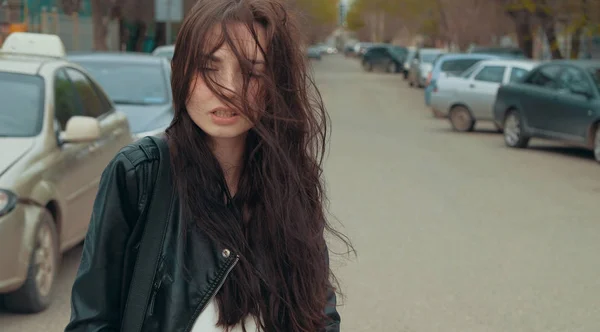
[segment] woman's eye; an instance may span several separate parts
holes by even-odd
[[[217,71],[217,69],[216,68],[204,67],[200,69],[203,71],[205,71],[212,72]]]

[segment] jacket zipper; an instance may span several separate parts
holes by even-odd
[[[206,301],[202,302],[198,305],[187,326],[184,332],[190,332],[196,320],[199,316],[204,310],[208,304],[216,295],[223,285],[227,278],[230,273],[239,261],[239,256],[237,256],[229,262],[224,269],[223,275],[217,284],[211,285],[212,289],[210,290],[211,296]]]

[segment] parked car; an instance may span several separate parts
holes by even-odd
[[[364,42],[360,42],[355,45],[355,53],[358,58],[362,58],[362,56],[366,53],[369,48],[375,45],[374,43]]]
[[[504,128],[504,141],[507,146],[517,148],[526,148],[531,138],[541,138],[561,141],[589,148],[594,152],[595,159],[600,162],[600,60],[557,60],[542,64],[532,71],[520,82],[507,85],[500,88],[494,106],[494,120],[498,126]]]
[[[362,63],[363,68],[367,71],[373,71],[374,68],[379,68],[391,73],[396,73],[400,72],[408,52],[407,48],[401,46],[389,45],[378,45],[370,48],[363,56]]]
[[[437,57],[441,54],[446,52],[445,50],[437,48],[422,48],[417,50],[413,59],[411,63],[408,78],[410,86],[417,86],[421,88],[426,86],[428,74],[433,68],[433,63]]]
[[[164,57],[171,61],[173,57],[174,53],[175,46],[173,45],[163,45],[165,46],[160,46],[155,49],[152,53],[152,55]]]
[[[344,47],[344,53],[345,57],[352,57],[356,55],[355,50],[354,52],[355,44],[346,44]]]
[[[322,58],[322,48],[317,46],[311,46],[307,48],[306,52],[309,59],[321,60]]]
[[[116,104],[117,108],[126,115],[136,139],[161,133],[170,125],[174,115],[173,103],[171,93],[170,82],[171,70],[169,61],[164,58],[141,53],[83,53],[69,56],[70,60],[79,64],[88,70],[107,92],[112,101]]]
[[[431,95],[433,90],[436,88],[437,81],[440,76],[457,76],[480,61],[497,58],[497,56],[485,54],[472,54],[451,53],[447,54],[443,54],[435,60],[433,68],[427,79],[425,93],[425,105],[430,106]]]
[[[502,56],[509,56],[515,58],[521,58],[525,59],[527,57],[521,49],[517,47],[473,47],[467,52],[473,54],[488,54]]]
[[[412,47],[408,47],[408,52],[405,60],[403,66],[403,77],[405,81],[406,79],[407,81],[410,70],[411,64],[416,54],[416,48],[411,46]]]
[[[0,294],[7,310],[29,313],[44,311],[51,302],[61,254],[82,241],[86,234],[101,174],[109,162],[122,147],[132,142],[126,116],[117,111],[105,92],[83,68],[66,60],[64,46],[57,35],[15,32],[8,36],[0,50],[0,143],[2,150],[0,161],[0,254]]]
[[[437,113],[444,117],[448,117],[454,130],[464,132],[473,130],[477,121],[494,121],[493,108],[498,88],[502,85],[520,80],[538,64],[534,61],[526,60],[515,60],[497,59],[481,61],[456,78],[451,76],[438,79],[436,85],[432,91],[431,106]]]

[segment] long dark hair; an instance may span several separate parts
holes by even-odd
[[[176,182],[186,220],[193,220],[188,229],[197,228],[218,245],[230,249],[241,259],[217,295],[220,325],[232,327],[249,315],[262,318],[257,321],[265,331],[319,331],[328,322],[324,312],[328,294],[337,284],[326,259],[327,251],[324,236],[326,229],[351,247],[348,239],[330,226],[325,215],[326,198],[322,181],[322,163],[327,141],[328,117],[320,95],[310,75],[294,17],[282,0],[199,0],[188,14],[178,34],[172,65],[172,88],[176,115],[167,132]],[[197,76],[223,101],[247,115],[255,125],[248,134],[242,174],[235,197],[231,199],[220,164],[211,152],[207,136],[191,119],[185,107]],[[250,75],[244,76],[243,92],[233,99],[205,70],[207,57],[225,44],[232,49],[244,71],[250,71],[250,64],[229,35],[227,27],[231,23],[244,23],[259,44],[255,24],[265,27],[268,46],[260,49],[265,59],[267,70],[260,76],[261,88],[260,95],[264,100],[262,109],[254,109],[247,97]],[[209,35],[213,28],[221,26],[220,38],[216,42]]]

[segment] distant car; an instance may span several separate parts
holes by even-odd
[[[132,141],[126,116],[117,111],[103,90],[83,68],[66,60],[63,43],[57,35],[16,32],[8,36],[0,50],[0,143],[2,150],[0,160],[0,293],[5,307],[11,311],[30,313],[44,311],[51,302],[61,254],[81,242],[85,237],[102,172],[117,152]]]
[[[527,58],[523,51],[517,47],[473,47],[467,52],[473,54],[486,54],[502,56],[508,56],[516,58],[520,58],[524,59]]]
[[[173,102],[171,94],[170,81],[171,72],[170,63],[166,58],[140,53],[106,53],[97,52],[93,53],[72,55],[68,58],[87,69],[106,91],[119,110],[127,116],[132,131],[136,139],[161,133],[170,125],[174,115]]]
[[[429,73],[433,68],[433,63],[437,57],[441,54],[446,53],[446,51],[442,49],[436,48],[422,48],[417,50],[413,59],[412,60],[408,76],[409,84],[411,86],[417,86],[421,88],[426,87],[427,80]]]
[[[311,46],[307,48],[307,55],[309,59],[321,60],[322,58],[322,48],[317,46]]]
[[[350,57],[355,56],[354,46],[356,46],[353,44],[348,44],[344,46],[344,54],[346,57]]]
[[[363,55],[362,64],[363,68],[367,71],[373,71],[374,68],[380,68],[389,73],[397,73],[401,71],[408,51],[406,47],[391,45],[381,45],[372,47]]]
[[[374,43],[366,42],[360,42],[356,44],[355,43],[354,49],[356,56],[360,58],[366,53],[369,48],[375,45]]]
[[[472,131],[477,121],[494,121],[493,108],[498,88],[502,85],[521,80],[526,74],[536,66],[537,62],[526,60],[510,60],[499,59],[481,61],[458,77],[449,77],[441,78],[437,81],[436,86],[432,92],[431,106],[441,115],[448,118],[454,130],[462,132]]]
[[[497,125],[504,129],[504,141],[507,146],[517,148],[526,148],[531,138],[540,138],[557,140],[591,149],[596,160],[600,163],[600,60],[555,60],[540,65],[532,71],[521,81],[504,86],[499,89],[494,106],[494,120]]]
[[[174,53],[175,46],[173,45],[163,45],[165,46],[160,46],[155,49],[152,53],[152,55],[164,57],[171,61],[173,57]]]
[[[408,52],[405,60],[403,66],[403,78],[407,81],[408,77],[410,70],[411,64],[416,54],[416,48],[411,46],[412,47],[408,47]]]
[[[480,61],[485,60],[498,58],[497,56],[484,54],[474,54],[452,53],[448,53],[440,56],[435,62],[433,68],[428,77],[426,84],[427,86],[425,90],[425,105],[430,106],[431,95],[433,90],[436,88],[437,81],[440,76],[457,76]]]

